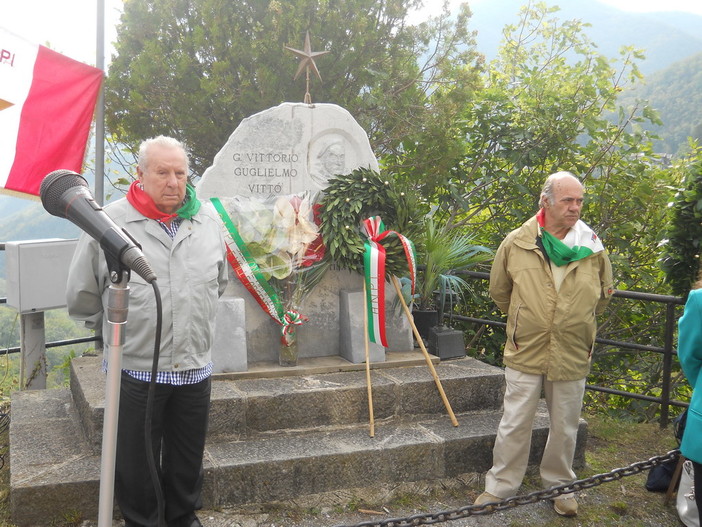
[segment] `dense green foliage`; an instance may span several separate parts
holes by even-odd
[[[305,75],[293,82],[299,60],[284,47],[301,48],[307,30],[310,34],[313,51],[330,51],[316,60],[324,82],[312,78],[311,93],[313,102],[330,102],[345,107],[369,133],[375,152],[394,151],[402,141],[427,131],[438,138],[450,129],[456,110],[466,105],[476,84],[474,63],[477,59],[472,34],[466,26],[470,13],[466,7],[453,23],[446,10],[437,18],[413,27],[405,22],[408,11],[420,4],[421,0],[354,0],[338,1],[300,0],[292,2],[249,0],[146,0],[125,3],[114,57],[106,83],[107,126],[116,139],[124,144],[134,146],[145,138],[162,132],[181,138],[190,146],[195,173],[200,175],[243,118],[286,101],[302,101],[305,93]],[[448,86],[440,101],[428,102],[437,83]]]
[[[693,283],[698,279],[700,254],[702,237],[702,158],[696,164],[691,167],[681,188],[675,196],[666,240],[662,245],[661,265],[665,272],[673,293],[680,296],[686,297],[690,290]]]
[[[594,42],[589,42],[582,23],[549,18],[555,10],[538,7],[523,11],[521,23],[505,28],[505,42],[497,60],[489,64],[483,77],[484,87],[457,118],[460,136],[465,138],[462,155],[454,157],[449,170],[424,172],[416,168],[431,150],[440,147],[427,141],[406,150],[398,164],[408,167],[403,173],[407,183],[429,201],[442,207],[445,220],[452,224],[469,226],[494,245],[509,231],[534,214],[541,186],[546,175],[559,170],[569,170],[581,176],[587,188],[588,200],[583,216],[608,243],[611,252],[624,252],[622,260],[638,261],[628,254],[644,245],[650,254],[650,243],[656,244],[669,195],[670,171],[664,172],[652,152],[649,136],[633,127],[639,122],[655,118],[646,108],[635,108],[627,113],[622,110],[619,122],[614,124],[607,120],[604,112],[616,110],[616,99],[623,87],[640,79],[636,62],[641,58],[636,50],[624,49],[618,61],[598,55]],[[638,279],[625,269],[624,283],[631,288]],[[649,272],[656,258],[647,257]],[[646,223],[631,224],[632,220]]]
[[[502,45],[496,59],[485,65],[475,53],[468,7],[451,23],[446,12],[419,27],[406,23],[407,10],[419,3],[396,0],[303,0],[285,4],[278,1],[152,0],[126,3],[106,93],[108,125],[114,139],[132,146],[151,134],[166,133],[182,137],[192,150],[195,173],[201,173],[242,118],[285,101],[302,100],[305,79],[292,82],[298,60],[283,47],[300,48],[306,30],[311,33],[313,49],[331,52],[318,59],[324,82],[312,79],[312,101],[336,103],[350,111],[368,133],[384,172],[393,174],[400,189],[414,198],[423,214],[431,212],[440,229],[462,233],[493,250],[505,235],[535,213],[541,186],[548,173],[567,169],[583,178],[587,198],[582,217],[602,237],[613,264],[616,288],[666,294],[671,290],[659,265],[659,246],[666,237],[669,206],[691,164],[702,159],[700,152],[673,161],[654,153],[654,137],[649,131],[662,122],[646,101],[620,101],[620,95],[641,82],[639,67],[644,55],[637,49],[623,48],[617,58],[601,55],[582,21],[558,18],[558,9],[531,2],[521,11],[518,21],[504,28]],[[660,381],[661,356],[630,352],[611,344],[596,349],[591,382],[655,395]],[[600,322],[600,337],[652,346],[663,345],[665,305],[616,299]],[[496,364],[501,364],[502,332],[466,324],[472,354]],[[501,318],[483,289],[460,312],[486,318]],[[680,376],[672,386],[675,397],[689,393]]]

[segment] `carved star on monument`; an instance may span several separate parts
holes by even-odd
[[[287,46],[284,47],[299,57],[300,57],[300,63],[293,80],[297,79],[302,71],[306,71],[306,86],[305,103],[311,103],[311,97],[309,91],[310,80],[309,75],[310,69],[312,69],[321,82],[322,79],[314,59],[318,57],[326,54],[330,51],[312,52],[309,31],[307,31],[304,44],[304,49],[300,50]]]

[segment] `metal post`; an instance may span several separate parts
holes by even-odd
[[[20,371],[20,389],[46,389],[47,373],[44,312],[39,312],[20,314],[20,346],[21,350]]]
[[[119,283],[109,286],[107,313],[111,331],[107,374],[102,446],[99,504],[98,527],[111,527],[113,516],[115,464],[120,392],[122,354],[124,339],[123,329],[127,319],[129,294],[128,279],[128,272],[124,272]]]
[[[671,302],[666,302],[666,312],[664,342],[663,369],[661,393],[660,427],[666,429],[669,419],[670,397],[671,376],[673,353],[673,342],[676,325],[675,312],[675,304]]]

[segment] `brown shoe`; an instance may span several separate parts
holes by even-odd
[[[578,503],[574,497],[570,496],[571,497],[561,497],[553,499],[553,506],[556,513],[562,516],[571,517],[577,515]]]
[[[474,502],[474,505],[483,505],[489,503],[496,503],[502,501],[502,499],[488,492],[484,492],[478,496]]]

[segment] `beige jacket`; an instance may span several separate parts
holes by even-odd
[[[578,261],[568,264],[565,277],[557,293],[549,263],[537,245],[538,226],[536,218],[532,218],[506,236],[497,251],[490,275],[490,295],[501,310],[507,314],[507,336],[504,352],[504,362],[506,366],[525,373],[546,375],[548,380],[555,381],[584,379],[589,372],[591,355],[596,335],[596,314],[603,312],[613,293],[613,279],[610,261],[605,251],[600,252]]]

